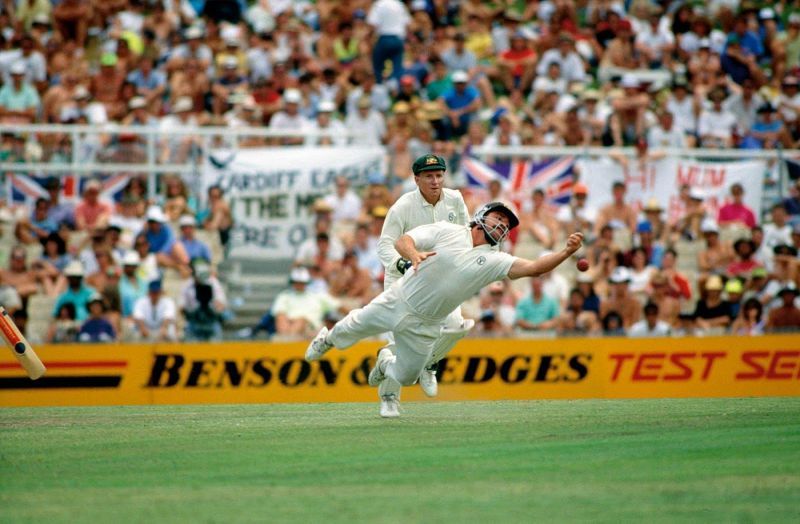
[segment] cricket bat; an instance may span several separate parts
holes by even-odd
[[[36,380],[45,374],[46,368],[36,354],[33,349],[14,323],[7,311],[0,305],[0,333],[8,346],[16,358],[32,380]]]

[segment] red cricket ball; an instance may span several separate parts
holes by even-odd
[[[589,268],[589,263],[587,259],[586,258],[582,258],[577,261],[576,265],[578,270],[582,272],[587,271]]]

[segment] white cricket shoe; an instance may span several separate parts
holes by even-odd
[[[395,418],[400,416],[400,404],[398,396],[396,393],[390,393],[381,395],[380,408],[380,416],[384,418]]]
[[[436,373],[437,373],[437,369],[435,365],[424,368],[419,377],[419,384],[426,396],[431,397],[436,397],[438,392],[438,385]]]
[[[370,372],[368,379],[368,384],[371,386],[378,386],[385,378],[386,364],[396,361],[396,357],[389,348],[382,348],[379,352],[375,367]]]
[[[323,326],[307,348],[305,355],[305,360],[309,362],[320,360],[323,355],[334,346],[325,340],[329,330]]]

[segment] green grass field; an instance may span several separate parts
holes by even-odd
[[[0,409],[0,522],[277,522],[281,521],[378,522],[687,521],[799,521],[800,513],[800,398],[679,400],[405,403],[402,419],[381,421],[373,404],[171,406],[147,407]]]

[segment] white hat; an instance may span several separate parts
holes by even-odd
[[[130,250],[124,254],[122,261],[122,266],[138,266],[141,261],[139,254],[136,251]]]
[[[228,55],[223,58],[222,63],[222,67],[228,69],[234,69],[238,67],[239,63],[238,59],[234,56]]]
[[[772,19],[776,18],[775,17],[775,13],[773,9],[769,7],[765,7],[759,10],[759,18],[763,20]]]
[[[11,75],[24,75],[26,72],[26,66],[24,62],[20,61],[16,61],[10,66],[9,71]]]
[[[283,98],[286,103],[297,103],[299,104],[302,100],[302,96],[299,90],[295,89],[288,89],[283,93]]]
[[[790,24],[795,24],[800,23],[800,13],[796,12],[794,12],[789,15],[787,22]]]
[[[636,88],[640,87],[639,81],[634,75],[630,74],[624,74],[621,80],[621,87],[626,88]]]
[[[427,6],[427,4],[426,0],[412,0],[410,10],[413,11],[422,10],[422,11],[426,10]]]
[[[705,194],[700,188],[692,187],[689,191],[689,195],[690,199],[697,200],[704,200],[705,198]]]
[[[84,277],[84,270],[83,266],[81,262],[77,260],[73,260],[67,264],[64,270],[64,275],[68,277]]]
[[[185,31],[184,35],[186,39],[200,39],[203,35],[203,31],[200,27],[192,26]]]
[[[293,282],[304,283],[309,283],[311,279],[311,276],[307,268],[303,267],[296,267],[291,271],[290,276],[290,282],[295,283]]]
[[[147,102],[143,97],[137,96],[132,98],[129,102],[129,109],[136,109],[143,108],[147,107]]]
[[[84,99],[86,98],[90,98],[90,93],[86,87],[82,85],[78,85],[73,94],[72,98],[76,100]]]
[[[46,25],[50,25],[50,18],[47,14],[43,13],[38,13],[40,14],[35,15],[33,19],[32,18],[32,23]]]
[[[464,83],[468,82],[469,78],[468,74],[466,72],[461,70],[458,70],[452,73],[451,79],[453,83]]]
[[[191,111],[194,105],[190,97],[179,97],[176,101],[172,109],[173,113],[183,112],[187,111]]]
[[[702,233],[719,233],[719,227],[715,220],[710,218],[705,218],[701,223],[701,229],[700,227]]]
[[[224,39],[224,42],[225,46],[235,47],[239,47],[240,46],[240,42],[238,38],[238,37],[233,36],[229,36]]]
[[[631,278],[630,270],[623,266],[619,266],[614,269],[609,279],[613,283],[621,283],[630,282]]]
[[[101,183],[98,180],[94,179],[90,179],[84,184],[83,188],[83,192],[86,192],[90,190],[95,190],[100,191],[102,187]]]
[[[328,112],[326,113],[334,112],[336,108],[335,103],[329,100],[322,100],[318,105],[317,112]]]
[[[158,206],[153,205],[149,207],[146,213],[146,220],[155,222],[164,223],[168,220],[163,210]]]
[[[583,273],[579,273],[576,278],[576,282],[579,283],[593,283],[594,281],[594,277],[590,274],[585,272]]]
[[[699,40],[699,47],[700,49],[705,48],[710,48],[711,46],[711,42],[709,38],[706,37]]]
[[[178,223],[180,227],[187,226],[192,226],[192,227],[196,226],[196,221],[194,217],[190,215],[182,215],[179,219]]]

